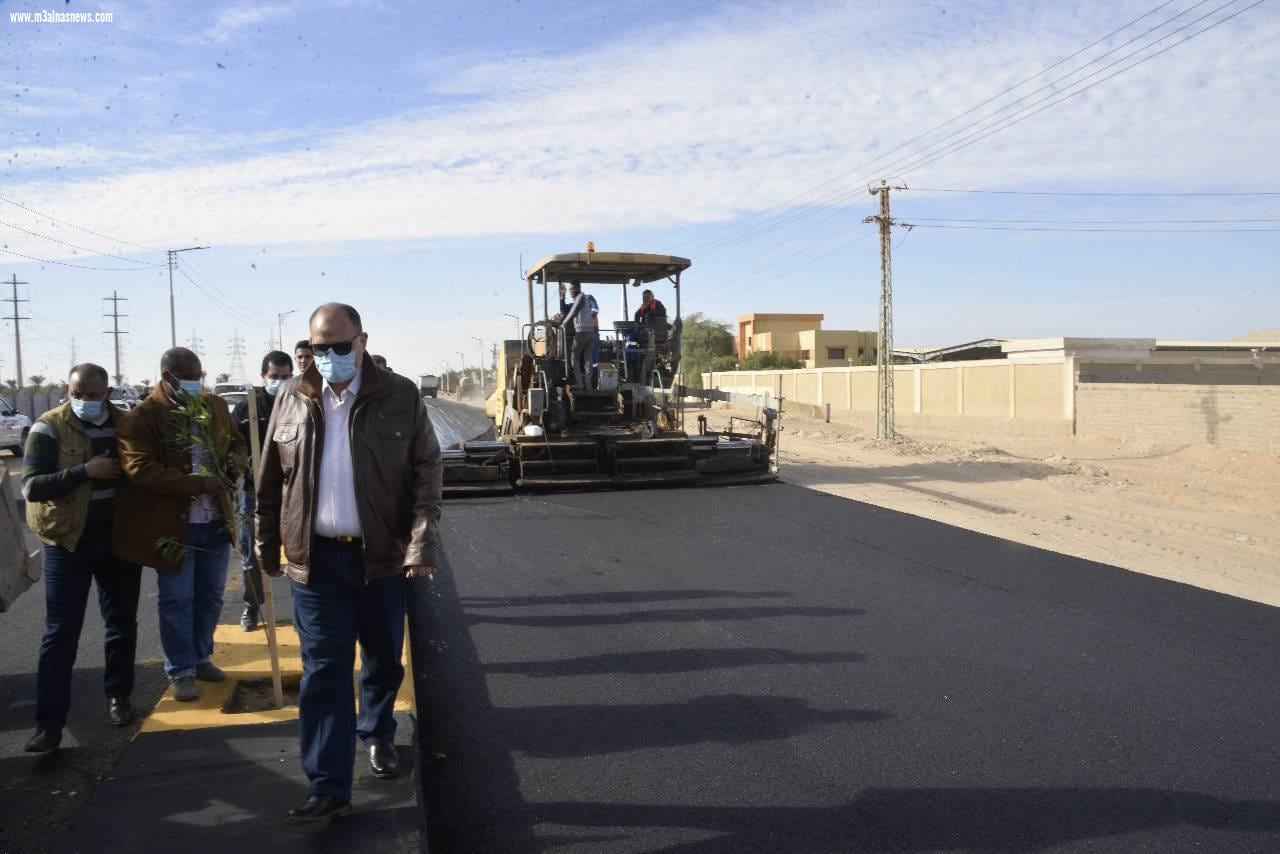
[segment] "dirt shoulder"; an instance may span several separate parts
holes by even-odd
[[[1204,446],[1164,447],[1077,437],[1043,439],[910,432],[894,442],[878,441],[859,427],[786,414],[781,444],[784,479],[807,487],[1035,546],[1280,607],[1280,459]],[[715,415],[726,419],[731,410],[716,410]]]

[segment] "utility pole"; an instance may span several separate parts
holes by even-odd
[[[479,384],[481,389],[483,391],[485,379],[484,356],[484,347],[482,339],[478,337],[472,336],[474,340],[478,342],[480,354],[479,367]]]
[[[243,360],[245,354],[244,341],[238,334],[238,329],[235,329],[229,352],[232,360],[231,365],[231,373],[232,377],[238,380],[243,380],[248,379],[247,372]]]
[[[893,323],[891,245],[891,227],[896,224],[890,215],[890,190],[904,190],[906,186],[891,186],[883,179],[879,186],[870,188],[869,193],[879,196],[880,213],[876,215],[866,217],[863,222],[877,222],[880,231],[882,285],[880,295],[877,352],[876,438],[881,439],[890,439],[895,437],[894,412],[894,382],[892,352],[893,346]]]
[[[176,314],[173,281],[173,272],[177,265],[177,253],[208,249],[208,246],[194,246],[181,249],[175,249],[167,250],[167,263],[169,274],[169,293],[171,324],[171,347],[176,347]]]
[[[72,336],[70,344],[71,348],[70,352],[71,358],[69,363],[73,366],[79,364],[77,346],[75,337]]]
[[[110,313],[103,316],[113,318],[113,329],[103,333],[114,335],[115,370],[114,381],[117,386],[123,384],[123,377],[121,363],[120,335],[129,333],[119,330],[119,318],[129,316],[118,314],[119,302],[128,300],[118,297],[118,292],[113,291],[113,295],[104,299],[112,301],[114,310]]]
[[[24,386],[20,329],[20,321],[31,319],[19,315],[18,305],[29,300],[19,300],[17,293],[17,285],[30,283],[17,281],[16,274],[11,277],[12,297],[5,300],[11,303],[13,308],[13,315],[5,319],[13,320],[14,328],[16,359],[16,378],[19,390]]]
[[[279,313],[277,315],[277,319],[279,334],[279,345],[278,349],[284,350],[285,342],[285,338],[283,328],[283,323],[284,319],[292,314],[297,312],[297,310],[290,310],[290,311]]]

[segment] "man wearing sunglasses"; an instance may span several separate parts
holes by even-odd
[[[417,388],[410,380],[378,368],[367,352],[367,338],[358,312],[350,305],[331,303],[316,309],[310,322],[313,363],[301,376],[285,382],[277,394],[262,459],[257,496],[257,555],[269,575],[287,574],[292,582],[295,626],[299,635],[304,671],[299,700],[302,763],[311,785],[305,803],[288,814],[287,823],[297,827],[349,814],[356,735],[368,746],[370,767],[376,777],[393,777],[398,770],[393,705],[404,674],[401,664],[407,578],[434,576],[437,567],[442,474],[441,451]],[[361,647],[360,714],[355,714],[351,683],[357,641]]]

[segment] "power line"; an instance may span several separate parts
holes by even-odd
[[[259,323],[255,318],[233,308],[227,305],[192,278],[183,267],[176,267],[177,271],[204,296],[212,304],[232,319],[248,323]]]
[[[907,168],[916,169],[921,168],[1033,116],[1069,98],[1079,94],[1117,75],[1146,62],[1192,39],[1261,4],[1265,0],[1258,0],[1254,3],[1154,53],[1116,71],[1100,80],[1060,97],[1054,98],[1052,94],[1031,104],[1024,106],[1020,112],[1048,101],[1048,103],[1031,113],[1011,120],[1011,116],[996,118],[1000,113],[1007,111],[1026,99],[1029,95],[1021,96],[1002,108],[978,121],[954,131],[924,146],[913,153],[883,169],[883,172],[890,173],[908,160],[916,158],[915,162],[909,163]],[[762,227],[752,226],[756,231],[743,234],[739,237],[732,237],[699,252],[705,254],[722,249],[740,242],[811,216],[822,208],[818,208],[774,217],[777,221],[774,225]],[[821,184],[809,191],[781,204],[785,205],[792,201],[820,190],[825,186],[835,183],[839,178],[857,171],[865,166],[878,162],[894,152],[909,146],[958,118],[974,111],[975,107],[915,138],[886,152],[859,166]],[[1203,16],[1170,33],[1155,39],[1137,50],[1093,72],[1072,85],[1076,85],[1135,55],[1156,45],[1170,36],[1189,28],[1233,4],[1239,0],[1231,0]],[[1075,70],[1053,82],[1059,82],[1114,54],[1132,42],[1168,24],[1207,1],[1200,0],[1200,2],[1152,27],[1139,36],[1090,60]],[[860,189],[835,189],[818,198],[811,203],[833,205],[853,197]],[[995,122],[969,136],[954,142],[947,142],[970,128],[995,118]],[[1152,13],[1149,13],[1130,22],[1099,41],[1104,41]],[[1027,79],[1040,76],[1063,62],[1061,61]],[[1157,11],[1168,3],[1156,7],[1152,12]]]
[[[1253,233],[1271,233],[1280,232],[1280,227],[1272,228],[1164,228],[1070,228],[1026,226],[972,225],[956,224],[920,223],[912,222],[913,226],[922,228],[972,230],[1017,231],[1073,233],[1129,233],[1174,234],[1200,233],[1209,234]]]
[[[124,256],[96,251],[91,248],[59,239],[39,232],[33,231],[12,223],[0,221],[0,225],[15,229],[30,235],[83,251],[87,252],[92,255],[121,260],[147,267],[159,267],[161,264],[142,261]]]
[[[1046,224],[1069,225],[1124,225],[1197,224],[1237,224],[1280,223],[1280,219],[1168,219],[1146,220],[1135,219],[1121,220],[1022,219],[960,218],[942,217],[938,218],[922,217],[912,217],[913,222],[969,223],[986,224]]]
[[[219,294],[224,301],[243,310],[243,312],[257,318],[267,318],[271,315],[259,312],[251,306],[241,302],[216,285],[185,259],[178,259],[181,265],[207,285],[210,289]]]
[[[915,187],[912,191],[921,192],[1031,196],[1076,197],[1133,197],[1137,198],[1190,197],[1263,197],[1280,196],[1280,191],[1232,192],[1085,192],[1075,192],[1028,190],[959,189],[951,188]]]
[[[109,267],[88,266],[27,255],[0,246],[0,250],[10,255],[41,263],[49,264],[87,270],[98,271],[127,272],[138,272],[145,271],[149,267],[135,267],[131,268]],[[164,265],[157,263],[156,268]]]
[[[1093,47],[1117,35],[1136,23],[1168,6],[1171,2],[1164,2],[1142,15],[1133,19],[1070,55],[1046,67],[991,97],[953,116],[918,135],[881,153],[875,157],[820,183],[814,187],[747,218],[747,222],[761,217],[772,211],[788,207],[806,196],[816,193],[824,188],[874,165],[895,153],[911,146],[964,117],[1016,90],[1036,78],[1044,75]],[[726,230],[741,228],[742,223],[724,225],[707,235],[679,244],[675,248],[698,243]],[[1111,54],[1116,49],[1112,49],[1085,64],[1083,68]],[[816,204],[830,196],[830,192],[812,202]],[[948,138],[944,137],[925,147],[930,147]],[[1021,96],[1012,103],[1015,104],[1026,96]],[[846,195],[852,191],[847,190],[839,191]],[[867,180],[863,177],[858,183]]]
[[[105,239],[114,242],[157,253],[161,251],[150,247],[107,235],[70,222],[59,219],[51,215],[24,205],[6,197],[0,195],[0,201],[14,206],[47,219],[53,222]]]
[[[1037,115],[1058,104],[1082,94],[1122,73],[1145,63],[1231,20],[1266,1],[1256,0],[1249,5],[1201,29],[1086,86],[1055,97],[1051,95],[1025,106],[1016,112],[980,130],[906,165],[899,161],[889,166],[890,170],[900,169],[904,171],[922,168]],[[1172,36],[1184,31],[1239,1],[1230,0],[1224,4],[1185,25],[1070,84],[1074,86],[1126,60]],[[1029,113],[1018,115],[1039,104],[1043,105]]]

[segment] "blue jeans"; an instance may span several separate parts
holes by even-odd
[[[65,726],[71,703],[71,682],[90,586],[96,580],[99,606],[105,628],[104,640],[105,668],[104,688],[107,697],[129,697],[134,685],[137,627],[136,616],[140,589],[141,567],[121,560],[112,553],[111,531],[86,532],[74,552],[50,545],[44,548],[44,579],[46,602],[46,624],[40,650],[37,678],[36,724],[38,728],[60,728]]]
[[[241,559],[243,599],[244,603],[256,608],[264,603],[264,594],[261,575],[254,551],[254,525],[253,516],[256,506],[256,499],[251,487],[241,490],[239,511],[241,515],[240,528],[240,555]]]
[[[395,736],[394,701],[404,674],[401,658],[404,632],[406,581],[401,575],[366,582],[362,547],[321,538],[313,539],[308,584],[292,583],[295,627],[299,636],[303,670],[299,701],[300,736],[302,765],[310,783],[310,794],[350,801],[354,767],[355,741],[392,743]],[[357,719],[353,695],[353,673],[357,640],[361,648],[363,665],[360,676],[360,711]]]
[[[172,680],[195,675],[197,665],[211,660],[213,648],[213,635],[222,610],[228,561],[230,556],[230,543],[223,521],[187,525],[187,554],[178,570],[157,572],[161,642],[165,655],[165,673]]]

